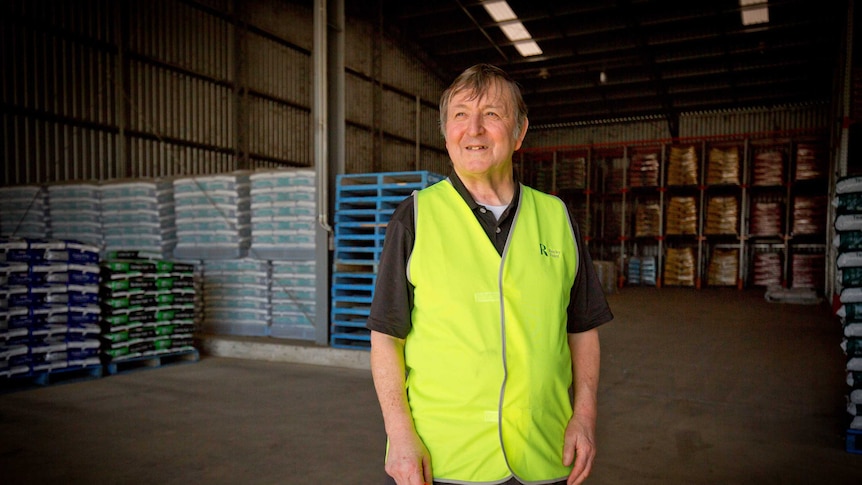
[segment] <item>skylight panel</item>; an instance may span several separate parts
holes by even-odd
[[[491,0],[482,3],[483,7],[500,28],[509,41],[511,41],[520,54],[525,57],[539,55],[544,52],[533,39],[531,35],[524,25],[518,18],[507,2],[506,0]]]
[[[521,21],[517,21],[512,23],[502,24],[499,26],[503,32],[510,41],[518,41],[531,39],[531,36]]]
[[[517,19],[517,17],[509,5],[506,0],[496,0],[492,1],[483,2],[483,6],[495,22],[502,22]]]
[[[534,40],[528,40],[526,41],[521,41],[514,44],[515,47],[522,56],[527,57],[543,54],[542,50]]]
[[[742,24],[746,26],[760,24],[769,22],[768,0],[739,0],[739,4],[741,8],[741,12]]]

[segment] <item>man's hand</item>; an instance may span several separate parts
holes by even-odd
[[[574,462],[574,466],[567,480],[567,485],[577,485],[583,483],[590,473],[593,461],[596,453],[595,440],[595,418],[573,416],[567,425],[563,453],[563,464],[568,467]]]
[[[429,452],[415,432],[408,432],[400,437],[390,436],[388,454],[385,466],[386,473],[394,479],[397,485],[420,485],[431,484],[433,480]]]

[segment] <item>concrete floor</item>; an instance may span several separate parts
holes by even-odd
[[[617,319],[601,329],[603,352],[597,458],[589,484],[862,484],[862,456],[844,451],[846,389],[840,327],[825,307],[765,303],[761,293],[720,290],[628,288],[609,298]],[[284,484],[381,484],[384,434],[367,364],[367,352],[348,351],[357,364],[350,368],[208,356],[193,364],[180,364],[0,395],[0,484]]]

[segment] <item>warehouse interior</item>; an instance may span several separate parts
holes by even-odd
[[[859,121],[862,116],[862,69],[855,0],[714,0],[686,3],[657,1],[385,0],[173,0],[113,2],[109,0],[11,0],[0,5],[2,45],[0,211],[0,471],[3,483],[325,483],[344,478],[356,483],[382,483],[385,434],[369,371],[369,332],[365,328],[388,217],[403,198],[446,177],[451,168],[439,124],[439,94],[463,69],[477,63],[497,64],[520,84],[529,112],[529,133],[513,160],[519,181],[563,199],[581,230],[616,319],[601,328],[602,370],[599,393],[599,451],[589,483],[857,483],[862,477],[862,175]]]

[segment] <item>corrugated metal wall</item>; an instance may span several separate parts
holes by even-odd
[[[310,2],[202,0],[113,1],[109,0],[11,0],[0,5],[0,59],[5,70],[0,91],[0,123],[4,139],[0,185],[226,172],[239,168],[314,165],[311,133],[313,23]],[[414,169],[418,155],[420,169],[447,170],[443,141],[438,132],[436,102],[444,86],[428,69],[393,43],[380,38],[367,22],[350,21],[346,32],[347,172]]]
[[[354,22],[348,24],[345,34],[345,63],[347,72],[345,81],[347,130],[346,143],[346,172],[353,173],[412,170],[417,169],[448,173],[448,158],[439,128],[437,104],[446,84],[416,59],[386,38],[379,42],[379,33],[368,23]]]
[[[691,113],[683,113],[679,119],[679,138],[702,138],[749,134],[817,130],[828,130],[830,126],[830,107],[827,103],[801,106],[792,106]],[[559,147],[604,144],[628,144],[648,140],[668,140],[672,137],[666,120],[657,118],[637,121],[620,121],[559,127],[547,126],[531,128],[525,141],[525,148]]]

